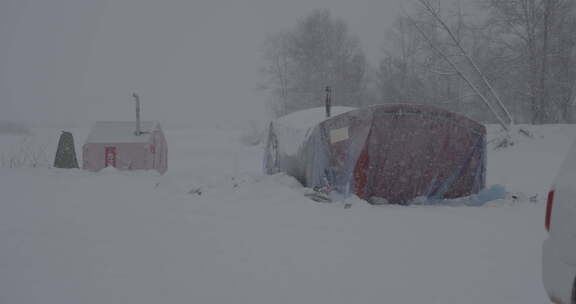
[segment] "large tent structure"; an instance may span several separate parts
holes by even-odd
[[[445,199],[463,197],[477,193],[485,187],[486,165],[486,131],[484,126],[466,117],[433,106],[397,104],[372,106],[359,109],[336,107],[333,111],[336,115],[329,118],[322,116],[323,108],[319,108],[292,113],[270,124],[264,162],[265,171],[270,174],[284,172],[295,177],[305,186],[329,193],[333,192],[347,195],[353,193],[369,201],[405,204],[418,197]]]

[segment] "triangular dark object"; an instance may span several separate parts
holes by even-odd
[[[72,133],[63,131],[61,135],[58,143],[58,147],[55,158],[54,165],[55,168],[79,168],[75,150],[74,142]]]

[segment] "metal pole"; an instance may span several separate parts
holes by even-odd
[[[331,88],[330,86],[326,86],[325,90],[326,92],[326,98],[325,102],[326,116],[327,118],[331,117]]]
[[[136,128],[135,135],[138,136],[142,134],[140,124],[140,99],[138,94],[134,93],[133,94],[132,96],[134,97],[136,105]]]

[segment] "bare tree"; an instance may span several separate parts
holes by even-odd
[[[376,74],[376,80],[380,96],[379,98],[381,103],[423,103],[423,97],[428,95],[424,83],[421,79],[422,74],[417,71],[421,65],[421,60],[422,41],[407,18],[401,16],[396,20],[395,25],[388,34],[388,39],[393,45],[385,51],[385,56],[381,61]]]
[[[538,124],[559,121],[567,116],[556,114],[560,111],[568,111],[561,108],[570,102],[564,101],[570,98],[565,96],[561,102],[553,92],[559,91],[556,75],[567,66],[575,63],[570,56],[563,56],[563,63],[558,62],[558,52],[565,53],[558,48],[559,44],[563,44],[564,50],[570,50],[575,46],[567,44],[565,29],[574,17],[574,0],[479,0],[490,13],[489,25],[498,29],[500,43],[516,55],[514,60],[510,62],[510,68],[517,70],[517,75],[525,77],[517,77],[517,82],[522,81],[527,94],[526,98],[529,105],[530,122]],[[566,73],[561,73],[566,77]]]
[[[349,33],[346,23],[342,20],[333,18],[328,10],[315,10],[306,17],[300,20],[294,29],[271,36],[265,48],[265,58],[267,65],[265,70],[268,83],[268,88],[272,93],[272,103],[277,110],[275,115],[283,115],[294,111],[318,106],[322,104],[323,88],[327,86],[333,87],[335,104],[344,105],[356,105],[362,102],[366,89],[367,62],[357,38]]]
[[[479,89],[462,70],[448,55],[437,46],[434,42],[426,33],[416,22],[412,20],[413,24],[426,40],[435,51],[444,59],[469,86],[481,99],[484,103],[490,110],[501,126],[507,131],[509,130],[509,125],[505,121],[498,113],[489,101]]]
[[[468,52],[464,48],[461,41],[440,14],[439,10],[433,4],[431,0],[417,0],[424,9],[424,11],[430,15],[440,26],[440,27],[448,36],[461,55],[469,64],[482,82],[487,88],[499,107],[504,113],[507,120],[507,124],[511,125],[514,124],[514,119],[500,98],[500,96],[496,91],[481,69],[479,67]],[[488,106],[489,100],[482,95],[481,98]],[[494,108],[490,107],[494,115],[497,115]],[[466,83],[470,81],[465,79]],[[458,73],[463,76],[461,72]],[[454,64],[453,67],[457,68]]]
[[[272,110],[277,116],[281,116],[287,114],[289,99],[289,93],[291,82],[291,71],[293,67],[289,53],[290,33],[288,32],[281,32],[267,38],[265,42],[264,53],[264,58],[268,64],[263,70],[267,77],[268,84],[271,88],[271,97],[274,102],[271,102]]]

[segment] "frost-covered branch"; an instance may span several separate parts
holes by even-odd
[[[490,110],[501,126],[507,131],[509,131],[509,127],[487,99],[482,93],[474,84],[452,60],[442,51],[426,33],[417,22],[415,22],[409,15],[407,17],[422,36],[429,44],[454,70],[468,85],[480,98]]]
[[[505,113],[508,120],[509,125],[514,125],[514,120],[507,108],[503,103],[499,95],[493,87],[491,83],[475,62],[468,53],[463,47],[460,40],[458,39],[439,13],[432,5],[429,0],[417,0],[424,8],[427,13],[434,19],[435,19],[444,31],[446,32],[462,55],[466,60],[473,68],[476,73],[480,76],[480,78],[489,90],[494,98],[501,109]]]

